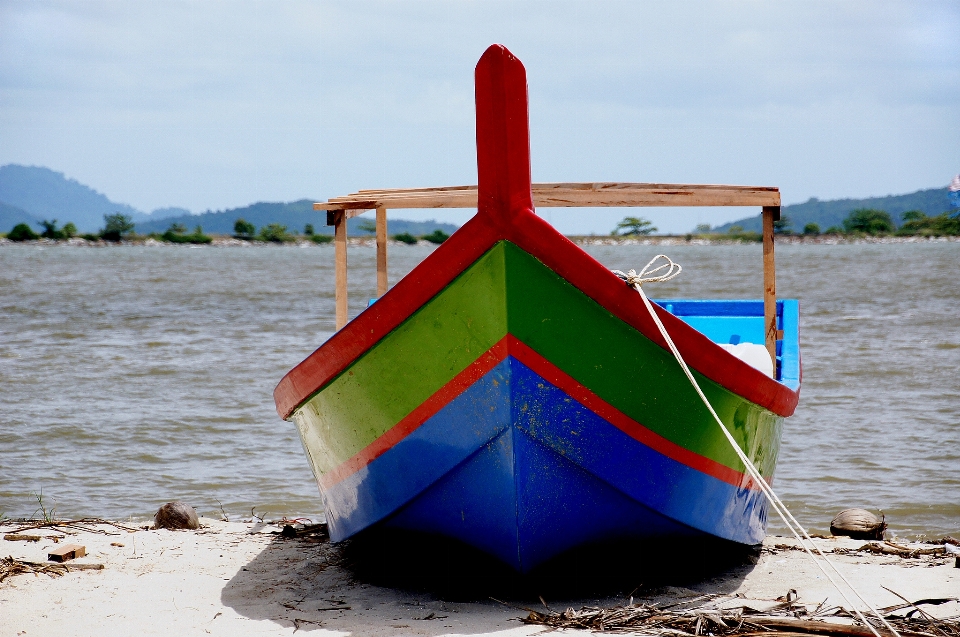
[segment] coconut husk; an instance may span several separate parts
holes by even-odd
[[[883,517],[879,518],[869,511],[862,509],[849,509],[839,512],[831,522],[830,531],[834,536],[847,536],[854,539],[875,540],[882,540],[887,526]]]
[[[179,529],[186,529],[195,530],[199,528],[199,520],[196,512],[193,507],[179,501],[167,503],[160,508],[155,515],[155,523],[154,528]]]

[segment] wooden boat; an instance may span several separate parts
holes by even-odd
[[[338,542],[368,528],[396,528],[456,538],[524,572],[576,546],[622,538],[712,536],[747,544],[759,543],[764,535],[768,505],[669,351],[637,292],[535,214],[534,202],[549,206],[646,205],[759,205],[764,211],[764,300],[660,301],[656,312],[721,419],[765,478],[774,474],[783,419],[795,411],[800,385],[797,301],[776,300],[773,272],[773,221],[779,214],[779,192],[774,188],[640,184],[530,184],[526,75],[521,62],[498,44],[487,50],[476,67],[478,186],[359,193],[316,205],[336,228],[338,332],[284,377],[274,392],[279,415],[295,422],[320,489],[332,539]],[[477,214],[388,292],[386,282],[386,208],[477,207]],[[380,298],[352,320],[346,321],[346,218],[370,209],[377,209]],[[759,344],[771,351],[776,370],[772,378],[737,358],[720,345],[741,342]]]

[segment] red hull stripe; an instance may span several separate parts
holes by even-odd
[[[584,406],[637,441],[669,458],[696,470],[738,487],[750,480],[743,473],[687,449],[675,443],[645,427],[602,399],[590,390],[512,335],[508,335],[510,354]]]
[[[742,473],[680,446],[648,429],[605,401],[511,334],[507,334],[490,349],[375,441],[348,460],[322,476],[319,482],[323,488],[330,488],[371,463],[414,431],[470,387],[509,355],[513,356],[587,408],[637,441],[671,459],[700,472],[737,487],[755,488],[751,480]]]

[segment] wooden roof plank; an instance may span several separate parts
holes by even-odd
[[[780,206],[780,191],[775,187],[711,185],[649,184],[614,182],[568,183],[533,184],[534,205],[538,207],[649,207],[682,206]],[[455,186],[451,187],[380,190],[366,190],[314,204],[314,210],[372,210],[379,207],[390,208],[475,208],[477,204],[477,186]]]

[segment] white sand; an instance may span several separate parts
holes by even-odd
[[[201,531],[141,530],[131,534],[108,526],[99,527],[117,535],[80,532],[64,541],[87,546],[87,556],[76,562],[104,564],[103,571],[75,571],[56,579],[43,575],[17,575],[0,584],[0,637],[28,635],[290,635],[299,630],[316,635],[535,635],[544,629],[517,622],[523,612],[485,599],[470,603],[444,601],[435,595],[398,591],[355,580],[353,574],[335,564],[339,549],[328,544],[302,539],[285,540],[269,533],[278,527],[204,520]],[[828,597],[829,603],[845,605],[829,583],[800,551],[774,549],[775,545],[793,542],[769,537],[759,562],[690,587],[653,590],[662,599],[711,592],[742,596],[730,604],[750,603],[760,608],[793,587],[800,593],[800,601],[813,605]],[[880,586],[886,585],[911,599],[960,596],[960,569],[953,568],[953,559],[927,557],[916,559],[858,554],[834,557],[854,584],[877,606],[896,604],[899,600]],[[55,543],[46,539],[39,542],[0,541],[0,555],[43,563]],[[624,603],[624,599],[548,600],[554,607]],[[824,548],[863,546],[863,541],[819,540]],[[960,606],[954,603],[935,608],[940,616],[960,613]],[[51,537],[52,531],[36,530],[28,533]],[[563,631],[562,635],[588,635],[579,631]],[[7,522],[0,530],[9,533],[14,527]]]

